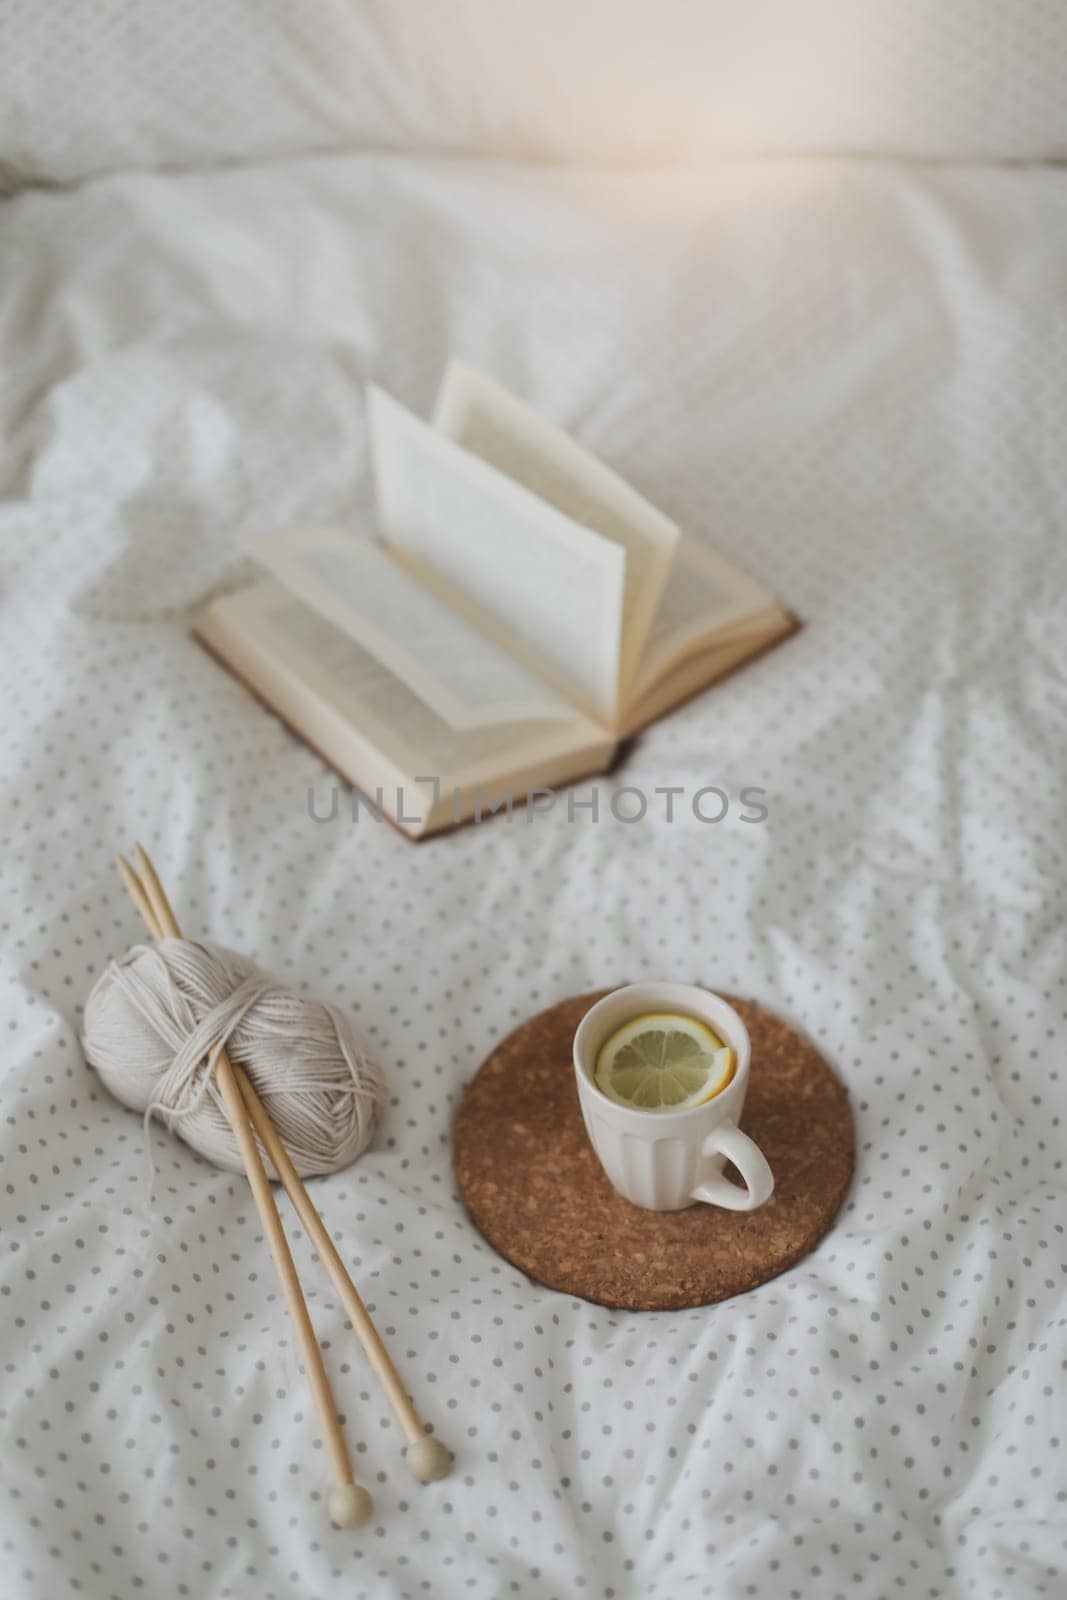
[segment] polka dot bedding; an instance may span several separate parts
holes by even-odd
[[[1067,103],[1063,91],[1067,12],[1058,0],[869,0],[851,6],[839,0],[749,0],[743,6],[704,0],[540,0],[536,7],[467,0],[436,6],[417,0],[325,0],[303,5],[267,0],[120,0],[81,6],[64,0],[0,0],[0,181],[71,181],[104,170],[205,165],[357,148],[565,163],[706,165],[725,154],[854,153],[996,160],[1063,159],[1067,154]]]
[[[1053,1600],[1067,1589],[1064,1457],[1064,816],[1067,176],[1061,171],[801,161],[726,165],[700,177],[577,173],[350,155],[194,174],[126,175],[7,201],[0,233],[0,514],[3,784],[2,1485],[3,1592],[14,1600],[204,1596],[262,1600],[635,1599]],[[362,384],[372,378],[424,413],[451,352],[498,376],[630,476],[656,503],[769,584],[805,623],[798,635],[646,732],[612,778],[418,846],[331,799],[331,773],[189,639],[190,608],[238,571],[237,537],[307,518],[371,527]],[[463,1214],[450,1167],[450,1124],[461,1088],[503,1033],[565,995],[639,977],[675,977],[754,997],[810,1034],[846,1082],[858,1125],[857,1176],[836,1227],[811,1256],[752,1294],[700,1311],[624,1315],[539,1288],[494,1254]],[[137,836],[152,850],[186,924],[351,1010],[386,1065],[390,1098],[380,1135],[354,1167],[314,1183],[314,1194],[424,1414],[457,1451],[454,1476],[422,1490],[405,1473],[398,1430],[299,1228],[293,1246],[376,1521],[356,1534],[328,1526],[329,1468],[248,1188],[156,1129],[152,1194],[141,1124],[95,1081],[78,1048],[82,1004],[101,965],[141,936],[110,859]],[[650,797],[642,819],[620,821],[609,801],[626,784]]]

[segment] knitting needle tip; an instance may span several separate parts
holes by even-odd
[[[336,1527],[348,1529],[364,1525],[373,1514],[373,1501],[366,1489],[356,1483],[348,1482],[335,1487],[329,1497],[328,1507],[331,1520]]]
[[[404,1459],[413,1477],[421,1484],[427,1484],[447,1476],[452,1466],[452,1455],[443,1442],[431,1434],[426,1434],[408,1445],[404,1452]]]

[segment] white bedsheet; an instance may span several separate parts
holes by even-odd
[[[194,176],[116,176],[67,193],[27,192],[0,210],[0,551],[4,567],[3,1136],[3,1591],[15,1600],[152,1595],[295,1597],[824,1597],[1006,1600],[1064,1593],[1063,871],[1067,402],[1067,172],[806,162],[727,166],[700,177],[583,175],[351,156]],[[582,811],[488,823],[415,847],[375,824],[311,821],[308,788],[328,807],[326,770],[187,639],[187,607],[231,570],[238,536],[299,518],[367,516],[362,382],[372,377],[425,412],[449,352],[495,373],[619,467],[659,505],[769,583],[807,622],[802,634],[647,733],[613,784],[722,786],[735,803],[717,827],[654,803],[638,825]],[[451,1176],[449,1123],[462,1086],[500,1034],[557,997],[637,975],[685,977],[757,997],[810,1031],[848,1083],[859,1127],[858,1175],[837,1228],[807,1261],[741,1300],[686,1314],[624,1316],[541,1289],[492,1254],[464,1216]],[[357,1535],[328,1528],[326,1458],[246,1188],[157,1131],[158,1193],[149,1207],[140,1123],[98,1088],[78,1049],[79,1012],[96,971],[140,934],[110,863],[136,836],[153,849],[186,921],[355,1010],[382,1053],[394,1097],[380,1138],[359,1163],[314,1190],[426,1417],[458,1451],[452,1479],[418,1491],[402,1468],[398,1431],[302,1241],[297,1253],[377,1521]],[[746,784],[766,788],[767,822],[742,824],[736,798]]]
[[[315,0],[313,7],[268,0],[120,0],[73,6],[69,0],[0,0],[0,179],[68,182],[109,169],[196,166],[356,148],[607,165],[704,164],[723,155],[873,153],[916,158],[1063,159],[1067,153],[1067,100],[1063,92],[1067,15],[1060,0],[803,0],[547,0],[512,6],[493,0]]]

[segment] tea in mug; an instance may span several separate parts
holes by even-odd
[[[617,1029],[599,1049],[593,1076],[598,1089],[616,1103],[651,1113],[674,1112],[701,1105],[718,1095],[730,1082],[736,1068],[736,1055],[704,1021],[682,1014],[656,1013],[638,1016]]]

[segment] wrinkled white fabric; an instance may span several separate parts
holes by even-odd
[[[1054,170],[954,170],[808,161],[728,166],[706,176],[548,174],[495,164],[338,157],[194,176],[127,176],[7,202],[0,225],[4,750],[2,1255],[5,1379],[0,1501],[7,1595],[300,1597],[826,1597],[1015,1600],[1063,1592],[1063,857],[1067,404],[1067,174]],[[535,818],[496,819],[415,847],[371,820],[312,821],[307,791],[329,815],[327,770],[188,639],[186,607],[234,569],[237,536],[302,518],[369,518],[362,383],[372,377],[425,414],[450,352],[498,376],[624,471],[656,504],[767,582],[806,622],[802,633],[646,732],[619,773]],[[450,1171],[450,1123],[463,1084],[505,1030],[563,995],[639,976],[677,977],[756,997],[806,1029],[842,1073],[858,1120],[857,1178],[836,1228],[811,1257],[743,1299],[688,1313],[626,1316],[540,1289],[494,1255],[465,1218]],[[140,1119],[108,1098],[79,1054],[80,1008],[98,971],[140,934],[110,860],[138,836],[153,852],[189,933],[221,940],[352,1013],[384,1064],[391,1098],[378,1137],[353,1168],[314,1183],[315,1196],[424,1414],[458,1453],[454,1477],[418,1491],[403,1469],[399,1432],[303,1240],[294,1245],[377,1523],[357,1535],[328,1529],[325,1455],[246,1186],[159,1137],[157,1204],[145,1212]],[[607,802],[622,783],[649,794],[647,818],[621,824]],[[732,801],[722,824],[701,824],[689,801],[706,784]],[[765,789],[766,822],[741,821],[743,786]]]
[[[0,0],[0,168],[11,178],[71,181],[105,169],[195,165],[356,147],[543,161],[704,165],[726,154],[838,152],[1010,160],[1067,156],[1067,12],[1058,0],[803,0],[540,0],[537,5],[500,4],[498,0],[302,0],[120,0],[72,6],[67,0]]]

